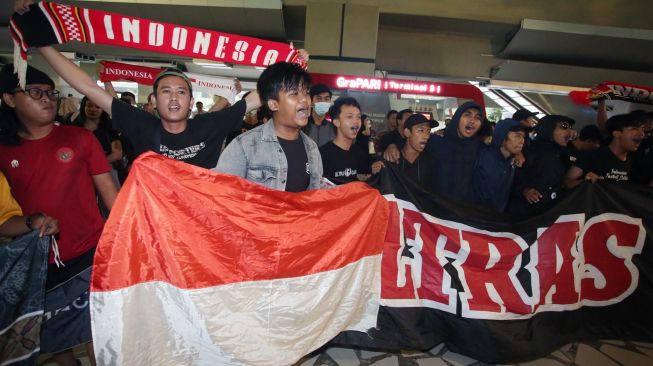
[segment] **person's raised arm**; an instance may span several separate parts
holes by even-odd
[[[106,81],[108,82],[104,82],[105,90],[108,93],[114,98],[118,98],[118,95],[111,81]],[[96,68],[98,79],[103,72],[104,72],[105,68],[105,67],[102,63],[98,63]]]
[[[54,70],[59,75],[78,92],[86,96],[106,112],[111,114],[111,106],[113,98],[110,94],[96,84],[96,83],[89,75],[51,46],[38,48],[39,51]]]
[[[249,93],[248,93],[246,97],[244,98],[246,103],[246,113],[259,108],[262,105],[260,99],[258,92],[255,90]]]

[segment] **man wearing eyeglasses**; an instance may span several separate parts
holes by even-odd
[[[47,213],[59,221],[59,234],[49,260],[46,288],[46,318],[41,335],[41,352],[46,353],[55,353],[55,358],[61,365],[76,364],[71,348],[76,345],[91,342],[90,323],[90,314],[88,306],[80,308],[71,304],[88,304],[88,288],[94,252],[104,225],[96,200],[96,189],[108,209],[112,208],[117,192],[110,174],[110,168],[100,144],[91,132],[81,127],[54,125],[58,93],[50,76],[32,67],[27,68],[25,88],[20,87],[12,64],[7,64],[0,70],[0,90],[2,101],[0,108],[0,168],[12,188],[12,194],[24,211],[32,213]],[[48,309],[53,304],[59,304],[57,308]],[[92,346],[88,345],[89,353],[92,356]],[[58,311],[67,306],[67,311]]]
[[[527,147],[524,153],[526,159],[524,165],[516,171],[511,201],[508,208],[510,212],[523,215],[534,215],[547,209],[560,200],[563,194],[564,178],[568,165],[564,160],[564,149],[569,141],[576,135],[572,128],[575,121],[569,117],[558,115],[549,115],[542,118],[534,129],[536,135],[531,145]]]

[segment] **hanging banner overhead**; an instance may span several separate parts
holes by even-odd
[[[653,105],[653,87],[623,83],[614,81],[606,81],[599,84],[588,91],[573,91],[569,93],[569,97],[577,104],[584,105],[590,105],[593,100],[604,98],[610,100],[619,100],[634,103]]]
[[[291,45],[238,35],[154,21],[142,18],[43,1],[30,6],[30,11],[22,15],[14,13],[10,21],[10,29],[15,45],[15,62],[18,66],[26,60],[29,47],[40,47],[74,41],[131,48],[172,55],[254,66],[264,67],[280,61],[296,62],[302,65],[304,61]]]
[[[153,85],[157,75],[163,70],[161,69],[108,61],[100,61],[104,67],[100,74],[100,80],[103,82],[121,80],[127,80],[136,82],[142,85]],[[213,95],[220,95],[233,103],[238,92],[233,78],[215,76],[192,73],[185,73],[191,82],[193,91],[201,91]]]

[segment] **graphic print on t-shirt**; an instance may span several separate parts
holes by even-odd
[[[160,153],[165,156],[171,158],[179,160],[183,160],[190,159],[194,158],[199,152],[203,150],[206,146],[205,142],[201,142],[201,143],[176,150],[168,148],[165,144],[160,144]]]
[[[613,168],[608,172],[606,172],[605,177],[605,179],[607,179],[619,182],[620,181],[628,181],[629,179],[628,172],[623,170]]]

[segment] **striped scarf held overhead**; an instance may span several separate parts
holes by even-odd
[[[14,63],[22,87],[25,83],[27,51],[31,47],[39,47],[76,41],[92,44],[99,44],[138,49],[172,55],[263,67],[282,61],[293,62],[306,66],[296,50],[291,45],[244,36],[165,23],[114,13],[76,7],[50,2],[40,2],[30,6],[30,11],[22,15],[14,14],[10,21],[10,29],[14,42]]]

